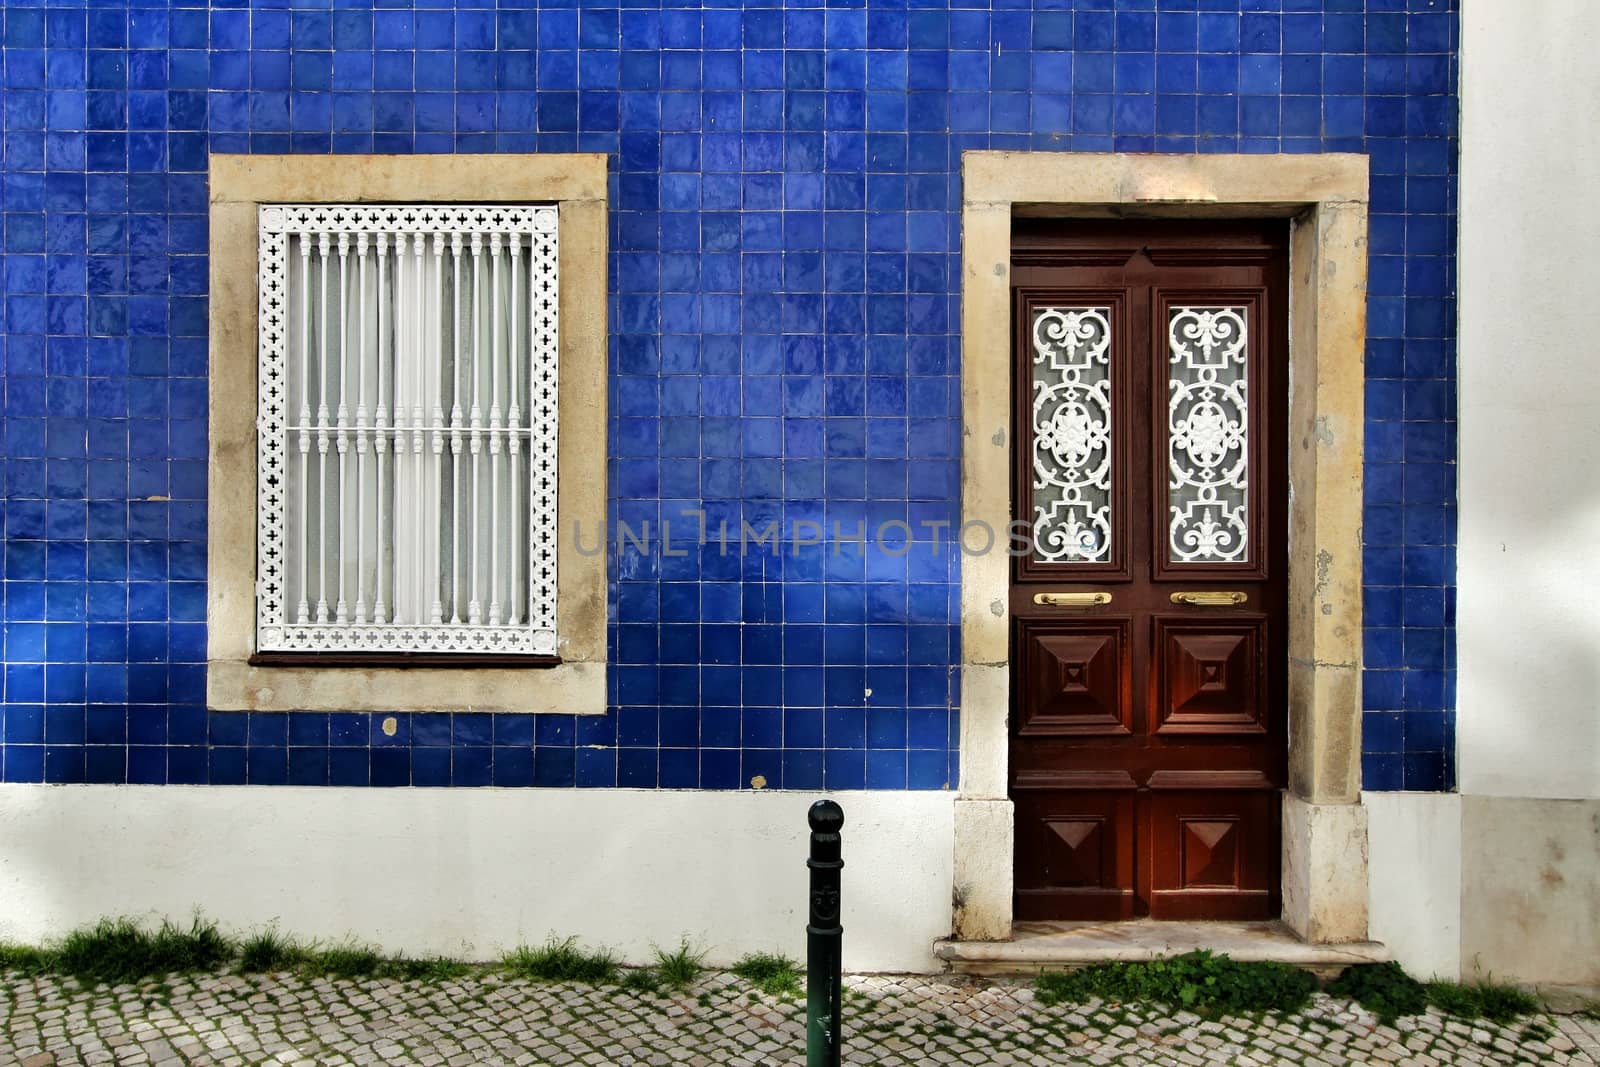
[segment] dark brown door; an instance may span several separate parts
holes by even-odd
[[[1266,918],[1279,914],[1279,790],[1285,776],[1287,472],[1287,232],[1284,223],[1095,222],[1020,222],[1014,237],[1014,518],[1033,525],[1033,546],[1012,563],[1011,794],[1016,806],[1016,914],[1019,919]]]

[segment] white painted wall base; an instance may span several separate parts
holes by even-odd
[[[1372,937],[1387,944],[1393,956],[1416,975],[1454,978],[1490,975],[1502,980],[1580,985],[1600,985],[1600,915],[1595,906],[1600,874],[1600,801],[1407,793],[1368,793]]]
[[[1574,800],[1466,795],[1461,798],[1462,968],[1467,977],[1483,972],[1505,980],[1574,985],[1600,985],[1600,799]]]
[[[357,937],[391,951],[487,959],[516,944],[570,934],[641,963],[686,935],[720,965],[752,950],[776,950],[803,958],[806,896],[807,809],[818,794],[591,790],[466,790],[12,785],[0,785],[0,938],[36,942],[108,915],[186,918],[196,908],[232,931],[246,931],[275,921],[282,932],[309,938]],[[856,971],[932,971],[932,942],[951,933],[954,793],[856,792],[831,795],[844,807],[844,966]]]
[[[1461,970],[1461,797],[1455,794],[1363,793],[1363,803],[1368,812],[1369,886],[1370,933],[1373,939],[1386,945],[1392,957],[1418,977],[1458,978]]]

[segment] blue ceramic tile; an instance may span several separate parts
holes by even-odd
[[[335,786],[364,786],[369,784],[369,750],[365,748],[330,747],[328,751],[328,784]]]
[[[483,745],[462,745],[452,749],[450,785],[478,786],[491,784],[493,776],[493,749]]]
[[[531,14],[461,2],[403,11],[350,5],[80,12],[22,7],[5,24],[9,77],[52,86],[49,99],[9,98],[4,161],[6,353],[4,776],[7,780],[712,788],[948,788],[953,781],[956,562],[923,552],[618,559],[607,716],[246,715],[204,712],[206,151],[608,151],[614,175],[612,488],[630,522],[701,510],[714,521],[783,520],[790,547],[799,525],[958,517],[958,184],[950,168],[963,149],[1365,151],[1373,159],[1365,509],[1367,788],[1449,788],[1453,783],[1455,8],[1330,2],[950,8],[936,0],[909,8],[545,8]]]
[[[535,769],[535,751],[529,748],[496,746],[492,755],[492,784],[502,787],[522,787],[536,784]]]
[[[370,783],[375,786],[397,787],[411,785],[411,753],[408,749],[386,748],[373,748],[370,753]]]
[[[329,751],[325,746],[316,748],[288,748],[287,784],[306,786],[318,786],[330,784],[329,765]]]
[[[451,759],[452,753],[448,747],[442,748],[417,748],[412,751],[410,760],[411,776],[411,785],[419,787],[440,787],[450,785],[452,774]]]

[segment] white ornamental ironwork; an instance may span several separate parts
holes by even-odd
[[[265,205],[259,211],[257,648],[261,651],[555,654],[556,650],[556,483],[558,351],[557,209],[550,205],[301,205]]]
[[[1249,527],[1247,364],[1248,334],[1246,306],[1199,307],[1178,305],[1169,310],[1168,452],[1169,456],[1169,563],[1248,563]]]
[[[1092,563],[1108,561],[1111,547],[1112,438],[1112,401],[1110,309],[1105,307],[1048,307],[1035,309],[1032,324],[1033,523],[1034,557],[1041,562]]]

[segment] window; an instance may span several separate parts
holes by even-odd
[[[257,653],[556,654],[556,501],[558,277],[557,209],[552,206],[298,204],[260,207]]]
[[[605,711],[605,560],[595,551],[605,520],[605,156],[591,155],[411,157],[212,157],[212,390],[207,702],[213,707],[264,710],[507,710],[597,713]]]

